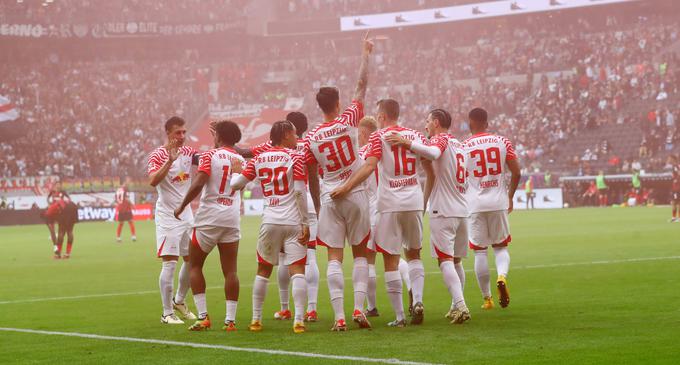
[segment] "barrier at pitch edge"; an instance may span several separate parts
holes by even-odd
[[[533,189],[534,198],[533,205],[535,209],[558,209],[563,208],[563,197],[562,190],[558,188],[553,188],[549,189]],[[518,189],[515,193],[513,200],[513,210],[526,210],[527,195],[524,189]]]

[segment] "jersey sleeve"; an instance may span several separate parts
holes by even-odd
[[[446,150],[448,145],[448,139],[442,136],[433,136],[426,144],[426,145],[433,146],[437,147],[442,153]]]
[[[253,156],[256,156],[271,149],[272,145],[271,141],[266,141],[268,142],[265,142],[250,148],[250,150]]]
[[[251,181],[255,179],[256,175],[255,164],[255,159],[252,159],[247,162],[245,169],[242,171],[242,175],[247,179]]]
[[[502,140],[505,146],[506,150],[506,162],[514,160],[518,159],[515,153],[514,147],[510,141],[506,138],[502,138]]]
[[[294,180],[298,181],[306,181],[306,166],[304,162],[304,155],[296,153],[291,156],[293,156],[293,176]]]
[[[378,132],[373,132],[369,138],[369,146],[366,155],[366,160],[370,157],[374,157],[380,160],[382,156],[382,142],[380,136]]]
[[[357,127],[360,121],[364,116],[363,102],[357,100],[353,100],[351,104],[345,109],[340,118],[342,122],[342,124],[347,125],[353,127]]]
[[[157,149],[149,155],[147,167],[147,172],[149,175],[154,173],[160,169],[166,161],[168,157],[167,153],[160,149]]]
[[[317,160],[311,150],[311,138],[309,134],[304,140],[303,142],[302,151],[300,151],[300,153],[302,157],[303,163],[306,165],[316,164]]]
[[[211,168],[213,152],[211,150],[200,155],[200,157],[198,167],[198,171],[206,173],[209,177],[211,174]]]

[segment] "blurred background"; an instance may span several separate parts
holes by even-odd
[[[671,184],[669,156],[680,153],[679,55],[680,3],[672,0],[528,0],[520,1],[444,0],[196,0],[168,1],[114,0],[1,0],[0,9],[0,208],[16,210],[45,208],[47,193],[57,185],[76,197],[81,207],[110,207],[115,189],[126,181],[136,205],[154,202],[154,192],[146,181],[147,154],[166,141],[162,123],[175,114],[188,121],[189,144],[204,150],[212,145],[207,128],[209,119],[232,119],[242,125],[244,147],[268,140],[270,125],[294,109],[306,113],[312,126],[322,120],[314,96],[319,86],[338,86],[343,103],[349,101],[357,79],[361,40],[367,28],[379,37],[372,57],[366,111],[371,114],[376,100],[391,96],[402,104],[401,124],[423,131],[428,110],[446,108],[454,117],[453,134],[463,141],[469,134],[466,118],[468,111],[477,105],[489,110],[491,129],[512,139],[523,167],[522,196],[527,188],[553,190],[535,200],[539,208],[596,205],[595,175],[603,173],[609,185],[609,203],[632,205],[669,203]]]

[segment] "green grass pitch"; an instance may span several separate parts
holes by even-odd
[[[426,310],[425,324],[399,329],[385,327],[393,317],[384,289],[381,258],[378,262],[378,301],[382,316],[371,320],[375,328],[371,331],[352,329],[346,333],[330,333],[332,316],[325,279],[325,250],[321,247],[317,255],[322,279],[319,291],[320,322],[309,325],[307,334],[293,335],[290,321],[278,322],[271,318],[278,305],[278,293],[274,274],[265,304],[264,332],[248,333],[247,328],[251,313],[251,288],[255,270],[255,245],[260,219],[243,218],[239,258],[240,294],[236,333],[217,331],[225,310],[216,250],[206,264],[208,308],[216,326],[209,332],[189,333],[184,326],[160,325],[161,308],[157,288],[160,263],[155,257],[154,222],[138,222],[138,242],[130,243],[128,231],[122,244],[115,244],[113,223],[85,223],[76,225],[76,240],[71,261],[52,261],[47,229],[43,226],[0,228],[2,259],[0,270],[0,327],[55,331],[313,353],[433,363],[677,363],[680,356],[680,224],[667,223],[670,208],[590,209],[519,212],[511,214],[512,235],[509,286],[512,300],[509,308],[481,311],[481,298],[473,271],[473,255],[464,260],[467,271],[465,294],[473,319],[462,326],[452,326],[442,317],[451,302],[434,260],[430,259],[427,227],[423,254],[427,272],[424,301]],[[275,364],[358,363],[365,362],[242,352],[219,349],[183,347],[169,344],[139,343],[0,331],[0,363],[197,364],[215,363],[244,364]],[[351,281],[347,281],[345,306],[349,317],[351,304]],[[349,254],[346,250],[345,277],[351,276]],[[187,300],[194,311],[191,296]]]

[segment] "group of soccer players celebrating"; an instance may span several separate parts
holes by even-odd
[[[265,205],[257,245],[257,273],[253,283],[251,331],[262,331],[262,308],[273,267],[278,265],[281,310],[275,314],[275,319],[293,319],[294,333],[306,332],[305,322],[316,322],[319,275],[315,247],[324,246],[328,251],[327,280],[334,317],[332,331],[346,331],[343,264],[345,243],[352,247],[353,321],[361,328],[372,328],[368,317],[377,316],[375,254],[383,254],[385,287],[396,318],[387,325],[400,328],[407,325],[403,301],[402,280],[408,284],[410,324],[423,324],[425,309],[424,300],[425,272],[421,257],[424,210],[430,213],[431,254],[438,262],[452,303],[445,317],[457,325],[471,319],[463,294],[465,275],[461,261],[466,256],[468,247],[475,252],[475,272],[484,300],[483,308],[493,308],[487,253],[489,245],[494,249],[497,272],[498,303],[505,308],[510,302],[507,279],[510,260],[507,245],[511,242],[508,215],[512,210],[512,198],[520,179],[520,168],[511,143],[503,137],[488,133],[487,113],[478,107],[468,114],[472,136],[462,143],[448,133],[453,120],[445,109],[434,109],[424,117],[428,138],[419,132],[399,125],[400,104],[392,99],[379,100],[375,117],[364,116],[364,102],[368,80],[369,58],[374,46],[367,34],[363,41],[359,79],[350,105],[341,110],[338,89],[323,86],[315,96],[324,120],[305,135],[308,120],[299,112],[290,113],[286,120],[274,123],[267,143],[245,150],[236,146],[242,137],[238,125],[228,120],[211,124],[216,148],[201,154],[184,144],[186,130],[182,119],[173,116],[165,125],[168,143],[150,154],[148,166],[150,184],[157,188],[156,220],[157,254],[163,261],[159,281],[163,308],[162,323],[179,324],[184,320],[196,320],[189,330],[204,330],[211,327],[205,296],[205,280],[202,270],[207,255],[217,246],[225,282],[226,314],[223,330],[234,331],[239,291],[237,260],[240,232],[241,189],[254,180],[261,184]],[[184,300],[191,287],[198,315],[190,312]],[[179,257],[183,258],[177,291],[173,293],[174,274]],[[194,218],[189,203],[201,193],[199,208]],[[289,285],[292,289],[294,313],[288,309]],[[191,177],[191,165],[198,165],[197,173]]]

